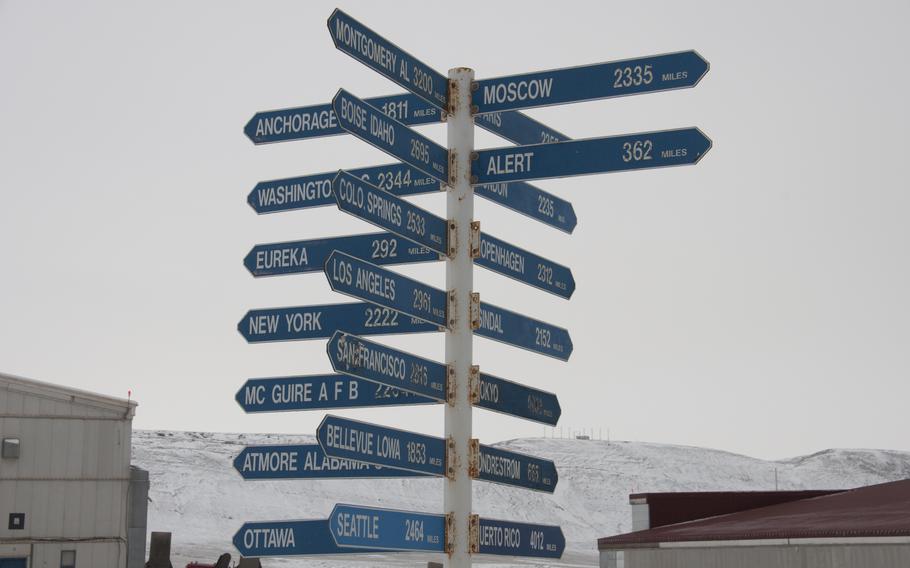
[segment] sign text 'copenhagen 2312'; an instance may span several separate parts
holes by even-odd
[[[327,352],[333,369],[337,372],[374,382],[394,392],[408,393],[422,401],[425,397],[442,402],[446,400],[447,388],[447,367],[437,362],[410,354],[337,330],[327,345]],[[477,399],[472,401],[473,405],[490,410],[555,426],[561,414],[561,408],[555,394],[480,372]]]

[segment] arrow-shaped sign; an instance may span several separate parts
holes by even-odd
[[[317,440],[326,455],[391,468],[438,476],[446,475],[445,439],[333,416],[327,414],[317,430]],[[532,490],[553,493],[558,480],[555,464],[551,461],[480,444],[478,479]]]
[[[567,299],[571,297],[575,288],[575,282],[571,269],[487,234],[483,232],[480,239],[480,255],[474,262],[481,266],[537,288]]]
[[[568,330],[539,320],[482,302],[480,306],[480,327],[473,332],[488,338],[559,359],[567,361],[571,354],[573,347]]]
[[[388,232],[368,234],[255,245],[244,259],[244,266],[256,277],[303,273],[323,271],[329,256],[333,251],[338,250],[359,258],[368,259],[376,265],[417,263],[440,260],[439,254]]]
[[[335,291],[376,304],[442,327],[447,326],[446,312],[447,294],[442,291],[336,250],[327,259],[324,270],[330,286]]]
[[[520,109],[692,87],[708,72],[709,64],[697,53],[693,50],[603,63],[508,76],[478,81],[471,101],[481,113]]]
[[[330,515],[329,524],[332,538],[338,547],[376,549],[402,551],[420,551],[443,552],[445,543],[445,516],[439,515],[341,504],[337,504]]]
[[[359,379],[347,374],[315,375],[249,379],[235,395],[235,399],[244,411],[248,413],[371,407],[425,404],[436,403],[437,401],[389,386]]]
[[[427,397],[441,402],[446,400],[446,367],[435,362],[342,332],[337,330],[327,345],[327,352],[333,369],[341,373],[418,395],[422,398]]]
[[[339,171],[332,182],[332,186],[339,209],[437,252],[443,255],[448,255],[448,225],[445,220],[365,181],[345,171]]]
[[[444,183],[448,183],[448,150],[400,122],[388,116],[369,104],[343,89],[339,89],[332,102],[340,126],[346,131]]]
[[[408,471],[391,469],[360,462],[326,456],[318,444],[306,444],[304,445],[275,445],[249,446],[243,449],[233,460],[234,467],[245,480],[308,479],[399,478],[425,475]]]
[[[304,555],[359,554],[379,551],[362,548],[342,548],[336,545],[329,528],[329,521],[325,519],[318,520],[272,521],[244,523],[233,538],[233,544],[240,554],[245,557],[297,556]]]
[[[335,47],[442,110],[446,110],[448,81],[446,77],[438,73],[411,55],[337,8],[329,18],[327,24]]]
[[[560,559],[565,549],[565,538],[560,527],[552,525],[544,525],[480,518],[479,523],[479,554],[549,558]]]
[[[333,368],[336,372],[378,383],[385,388],[401,392],[410,392],[442,402],[446,400],[447,368],[443,364],[394,349],[338,330],[327,343],[327,352]],[[485,373],[480,373],[479,398],[473,405],[494,411],[551,425],[556,425],[561,414],[561,408],[555,394],[530,387]]]
[[[439,327],[410,317],[404,316],[393,310],[368,303],[354,303],[250,310],[238,324],[238,330],[249,343],[318,339],[328,338],[338,329],[347,330],[358,335],[374,335],[439,331]]]
[[[577,217],[571,203],[525,182],[482,184],[474,186],[474,193],[488,200],[493,201],[516,212],[539,221],[567,233],[572,233],[577,224]]]
[[[519,112],[497,112],[475,115],[475,124],[520,145],[524,145],[565,141],[572,139],[562,133]]]
[[[479,184],[572,176],[628,170],[648,169],[697,163],[711,147],[711,141],[696,127],[674,130],[669,130],[554,143],[483,150],[477,152],[478,158],[472,165],[472,181]]]

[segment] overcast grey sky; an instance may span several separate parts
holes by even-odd
[[[578,287],[570,303],[478,268],[474,284],[485,300],[569,328],[576,350],[567,364],[477,337],[474,361],[490,373],[558,393],[565,427],[609,430],[613,438],[700,445],[775,459],[835,446],[910,449],[910,185],[906,169],[910,146],[907,2],[314,2],[53,2],[0,0],[0,370],[118,396],[135,393],[138,428],[314,433],[323,412],[245,415],[232,398],[246,378],[330,372],[324,341],[247,345],[235,327],[250,308],[344,302],[319,274],[253,279],[241,263],[253,244],[373,231],[373,227],[330,208],[257,216],[244,201],[256,181],[390,162],[391,158],[349,135],[255,147],[241,131],[255,111],[327,102],[340,86],[361,97],[399,93],[402,89],[334,48],[325,21],[336,5],[443,73],[455,66],[471,66],[480,78],[691,49],[709,59],[712,69],[695,89],[530,110],[528,114],[575,138],[699,126],[715,145],[697,166],[540,181],[538,186],[573,202],[580,222],[571,237],[478,198],[475,213],[486,231],[573,268]],[[336,412],[356,418],[441,436],[442,408],[418,407]],[[543,426],[478,409],[474,432],[483,441],[543,435]],[[441,361],[443,337],[423,334],[379,341]],[[442,287],[444,267],[435,263],[394,269]],[[417,196],[413,201],[440,214],[445,208],[443,195]],[[420,131],[444,144],[445,126],[431,124]],[[477,148],[507,143],[479,130]]]

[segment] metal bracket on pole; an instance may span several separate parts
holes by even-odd
[[[449,290],[447,293],[447,298],[448,302],[447,309],[447,321],[449,329],[453,329],[455,325],[455,319],[457,303],[455,292],[454,290]]]
[[[470,369],[469,379],[470,381],[470,399],[471,403],[477,405],[480,401],[480,370],[479,365],[472,365]]]
[[[471,315],[471,329],[474,330],[479,329],[481,324],[480,307],[480,294],[472,291],[471,296],[470,317]]]
[[[458,463],[454,437],[449,436],[446,440],[446,455],[445,457],[446,477],[450,479],[454,479]]]
[[[473,479],[479,478],[480,470],[480,444],[478,438],[471,438],[469,442],[469,447],[468,466],[469,476]]]
[[[471,225],[470,242],[470,251],[472,260],[480,257],[480,221],[472,221]]]
[[[457,249],[457,225],[453,219],[448,222],[448,255],[451,259],[456,255]]]
[[[456,394],[456,371],[452,365],[446,365],[447,374],[446,387],[446,401],[450,406],[454,406]]]
[[[469,521],[469,540],[470,552],[473,554],[479,553],[479,515],[475,514],[471,514]]]
[[[447,554],[451,555],[454,550],[454,532],[455,528],[454,521],[454,517],[453,513],[447,513],[445,516],[445,520],[444,549]]]

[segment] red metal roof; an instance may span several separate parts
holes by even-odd
[[[839,493],[763,507],[599,539],[597,548],[610,549],[651,546],[666,542],[686,542],[799,538],[833,538],[910,536],[910,479],[860,488]]]
[[[697,492],[643,493],[629,495],[630,502],[647,503],[648,507],[650,529],[662,526],[711,517],[788,502],[837,493],[845,490],[803,490],[799,491],[745,491]]]

